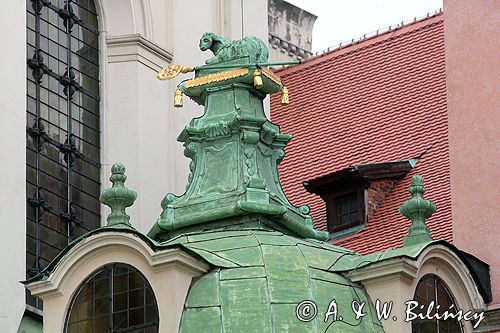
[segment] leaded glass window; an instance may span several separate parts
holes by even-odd
[[[92,333],[115,332],[142,333],[158,333],[159,317],[157,303],[152,289],[147,281],[139,271],[129,265],[119,264],[113,264],[103,267],[97,271],[81,285],[71,303],[66,322],[66,333]]]
[[[418,302],[419,307],[412,311],[416,314],[421,314],[425,319],[418,318],[412,321],[412,333],[458,333],[463,332],[461,323],[456,319],[450,317],[446,320],[437,318],[443,318],[443,313],[446,311],[450,313],[455,313],[459,310],[453,296],[442,279],[433,274],[428,274],[421,279],[418,284],[415,293],[414,300]]]
[[[99,103],[99,67],[97,14],[93,0],[27,0],[27,170],[27,278],[31,277],[43,269],[71,240],[100,225],[100,208],[98,199],[100,190]],[[27,293],[27,304],[42,309],[42,302]]]

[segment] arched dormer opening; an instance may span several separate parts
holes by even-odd
[[[417,285],[415,292],[414,299],[416,309],[416,313],[421,314],[423,318],[418,317],[412,321],[412,333],[453,332],[459,333],[463,331],[463,324],[453,315],[460,311],[454,296],[444,281],[438,276],[434,274],[428,274],[421,278]],[[424,309],[431,309],[432,317],[428,316]],[[417,304],[424,307],[422,309],[418,308]],[[452,314],[450,316],[444,315],[446,313]]]
[[[70,304],[64,333],[122,331],[135,331],[147,333],[158,333],[159,319],[157,301],[151,286],[143,274],[138,270],[130,265],[119,263],[110,263],[94,271],[78,289]]]
[[[43,299],[44,303],[44,331],[52,332],[65,332],[66,324],[71,322],[71,310],[83,287],[105,267],[116,265],[128,267],[130,272],[138,272],[150,286],[158,304],[159,326],[160,332],[174,332],[178,327],[184,303],[192,278],[207,272],[209,268],[207,264],[177,248],[154,249],[154,245],[143,236],[134,231],[101,229],[93,232],[68,247],[67,252],[57,258],[46,270],[47,278],[39,281],[29,283],[28,287],[34,295]],[[146,307],[151,306],[151,302],[147,301]],[[83,305],[82,309],[91,311]],[[84,320],[89,323],[90,316]],[[138,288],[130,288],[131,291]]]

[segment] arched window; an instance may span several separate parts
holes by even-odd
[[[99,87],[99,63],[97,13],[93,0],[27,0],[27,6],[27,162],[26,170],[27,188],[27,278],[32,277],[45,267],[69,242],[86,232],[100,226],[100,206],[99,202],[100,184]],[[27,304],[40,309],[42,305],[40,300],[31,296],[27,293]]]
[[[418,284],[415,293],[414,300],[417,301],[420,308],[412,310],[415,313],[422,313],[427,318],[427,310],[431,309],[429,313],[432,319],[417,319],[412,321],[412,333],[456,333],[463,332],[462,325],[457,319],[449,318],[446,320],[435,318],[442,317],[445,311],[452,313],[456,313],[459,309],[456,304],[453,296],[443,281],[437,275],[430,274],[423,277]],[[438,316],[435,316],[437,308]]]
[[[158,309],[155,297],[152,289],[143,275],[133,267],[122,264],[110,264],[98,270],[79,287],[70,306],[66,323],[65,333],[93,333],[116,332],[141,333],[157,333],[159,325]]]

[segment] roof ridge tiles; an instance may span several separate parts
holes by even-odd
[[[301,64],[281,68],[275,71],[277,73],[282,77],[299,70],[316,65],[335,58],[369,47],[406,34],[413,33],[443,22],[443,12],[441,11],[437,13],[409,23],[402,26],[387,30],[382,33],[367,37],[361,40],[355,41],[315,56],[304,59]]]

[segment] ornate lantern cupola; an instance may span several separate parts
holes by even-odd
[[[195,78],[184,81],[178,87],[181,92],[206,108],[203,116],[193,119],[177,138],[184,144],[186,156],[191,159],[187,190],[181,197],[168,193],[161,203],[163,211],[148,235],[162,248],[175,246],[187,249],[212,265],[211,270],[192,282],[187,295],[179,327],[179,333],[204,332],[248,332],[324,332],[333,324],[313,317],[306,322],[297,319],[296,312],[300,301],[314,298],[320,304],[329,304],[332,295],[336,295],[339,308],[349,308],[353,298],[360,302],[368,302],[369,298],[360,285],[337,273],[333,267],[337,260],[360,257],[351,251],[319,241],[327,238],[329,233],[314,230],[308,206],[294,207],[286,198],[279,182],[277,165],[284,157],[284,148],[292,136],[279,133],[279,127],[266,118],[263,107],[263,100],[267,94],[281,92],[284,104],[288,104],[288,92],[280,78],[267,68],[268,51],[263,42],[252,36],[231,42],[221,36],[205,32],[200,41],[200,49],[211,49],[216,56],[206,61],[206,65],[193,68],[174,65],[162,69],[157,77],[167,79],[186,72],[195,71]],[[362,321],[348,314],[335,324],[336,329],[346,331],[355,326],[355,332],[383,332],[381,324],[369,308],[367,319]],[[180,94],[176,93],[175,103],[179,106]]]
[[[160,217],[147,236],[163,242],[179,233],[200,228],[231,228],[231,225],[261,227],[266,225],[293,235],[324,240],[329,233],[314,230],[308,206],[293,207],[283,193],[279,180],[277,166],[285,156],[284,149],[292,135],[281,134],[278,126],[272,123],[266,118],[263,107],[263,99],[269,94],[280,92],[284,95],[285,104],[288,104],[288,92],[280,78],[268,69],[268,50],[262,41],[252,35],[233,42],[212,33],[205,33],[200,40],[200,50],[212,50],[216,56],[206,61],[206,65],[193,68],[176,65],[167,66],[159,72],[158,78],[163,80],[195,70],[195,78],[181,82],[175,97],[175,106],[181,106],[181,92],[206,108],[203,116],[193,119],[177,138],[185,145],[184,155],[192,159],[186,192],[181,197],[168,193],[161,203],[163,211]]]

